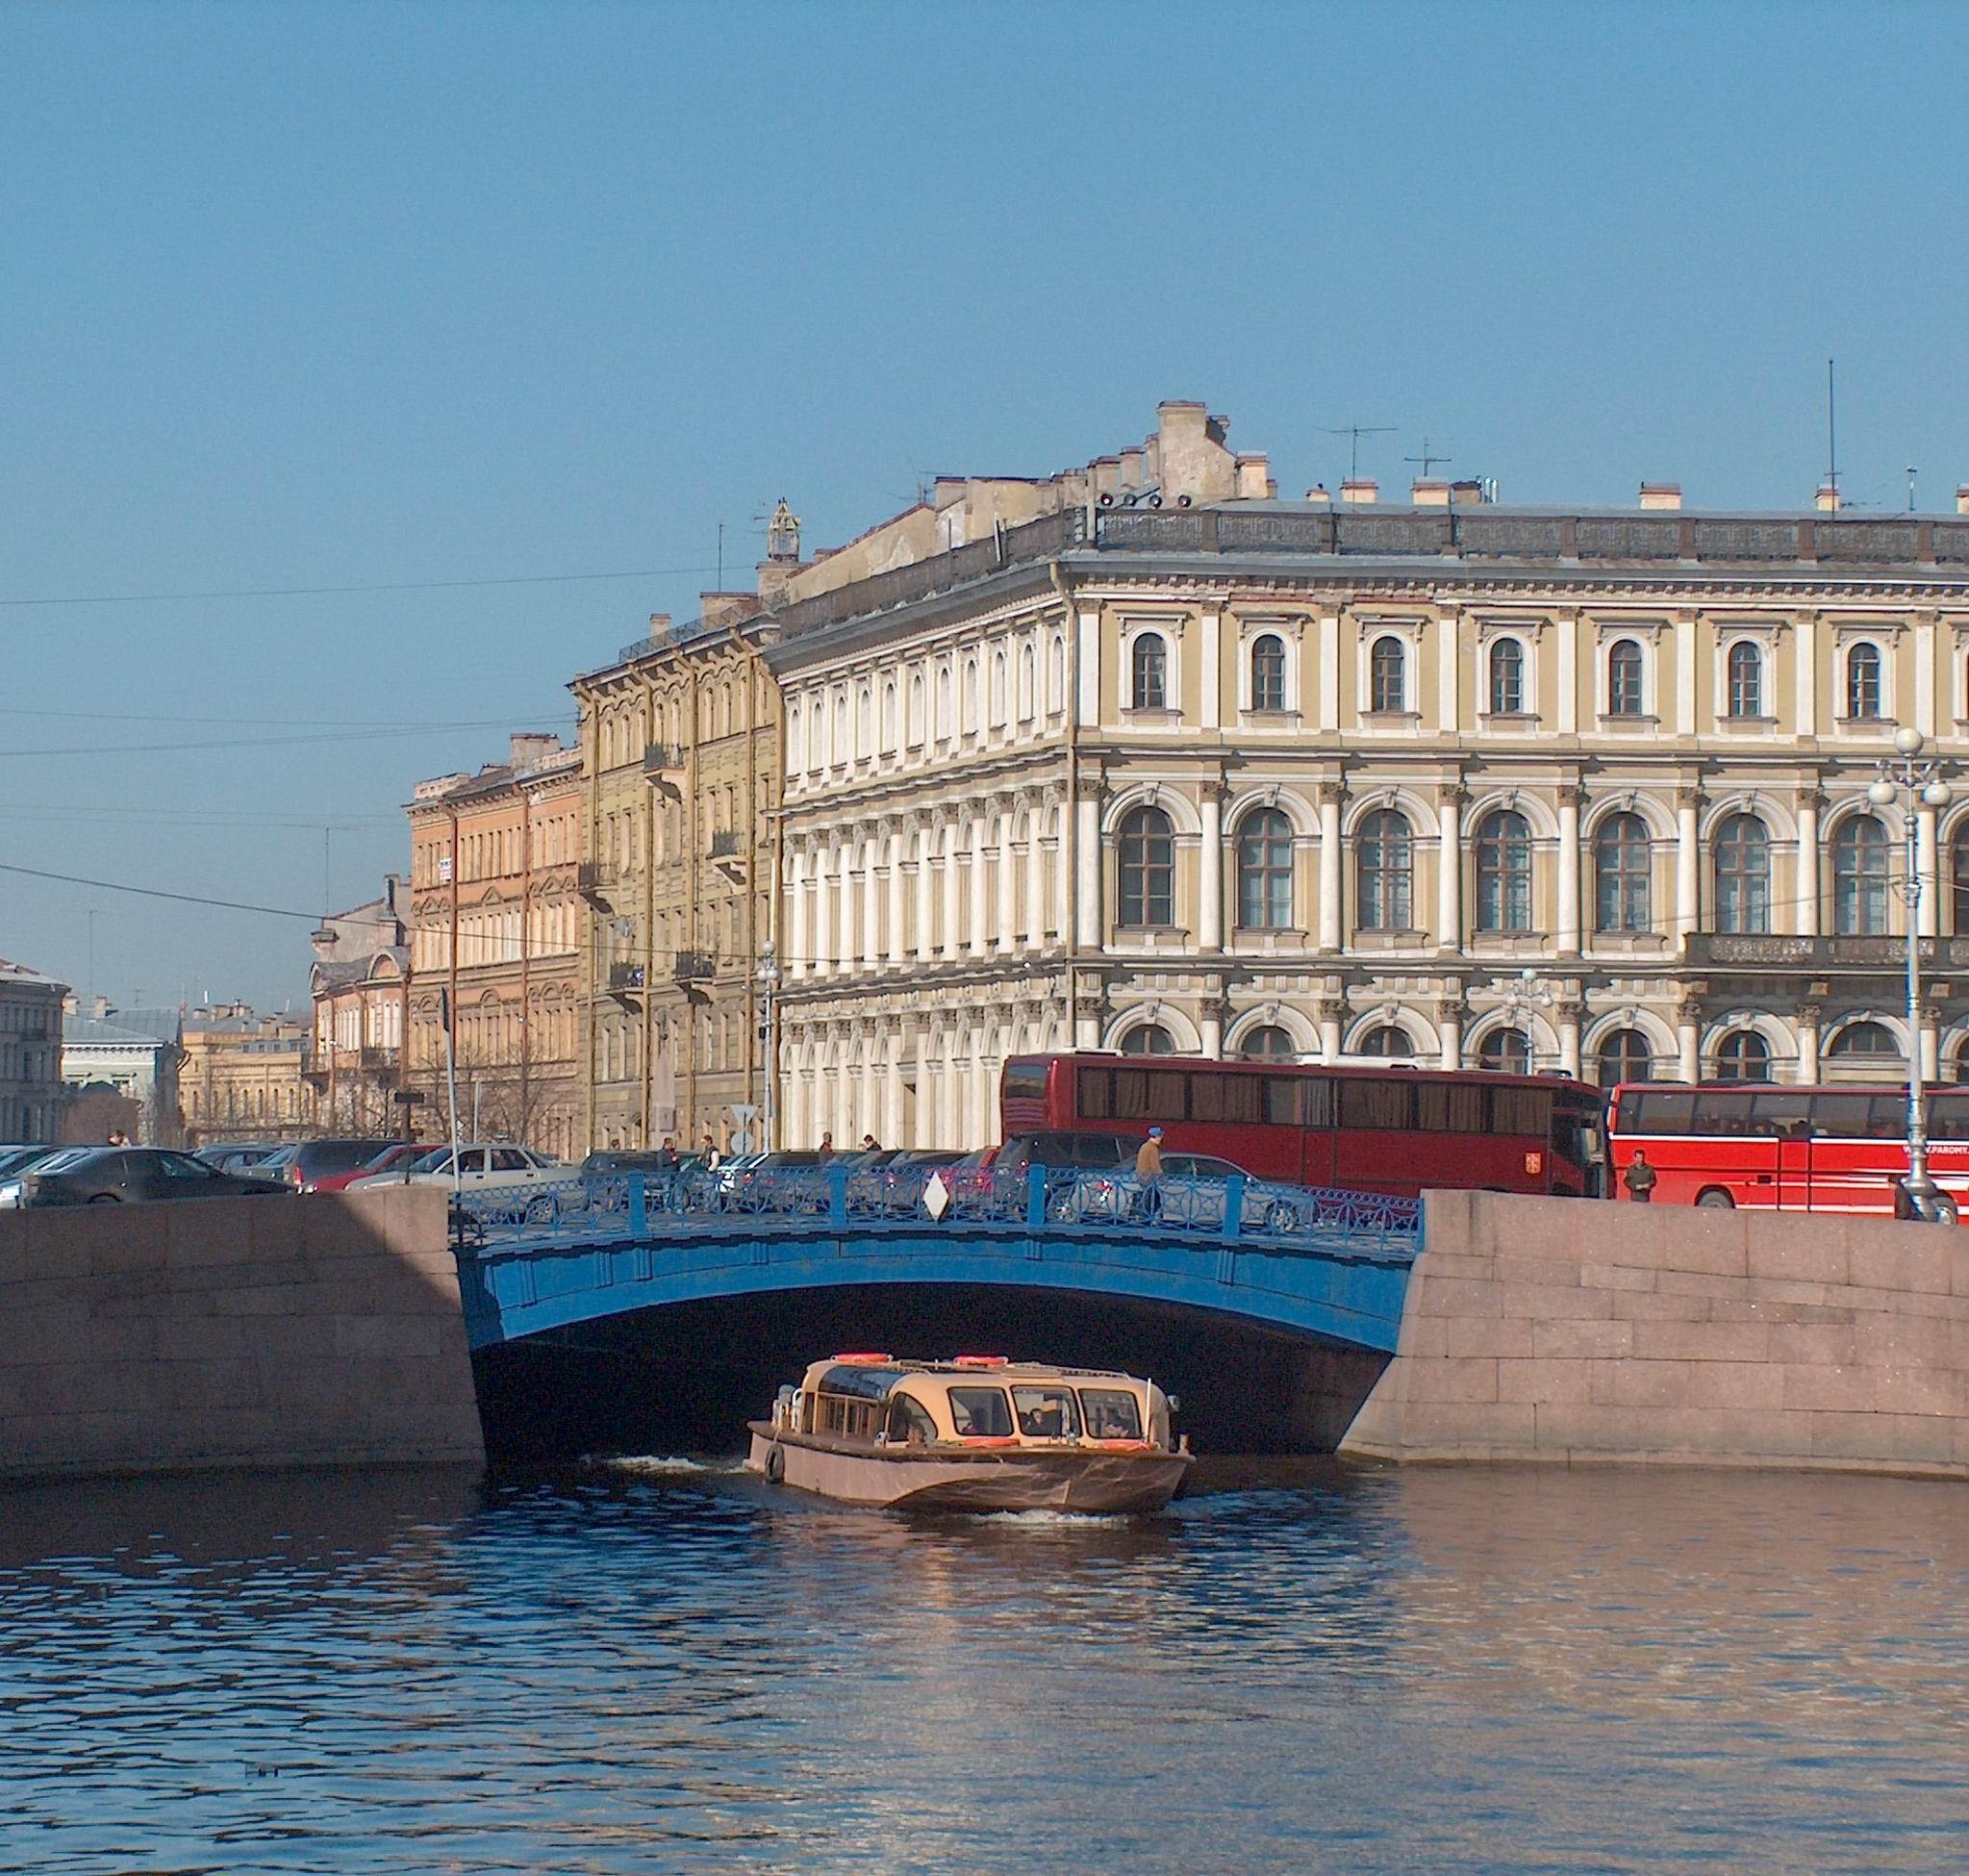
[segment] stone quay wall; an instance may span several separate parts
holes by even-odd
[[[290,1464],[483,1463],[484,1452],[442,1188],[399,1187],[374,1192],[0,1212],[0,1478]]]
[[[1530,1198],[1474,1192],[1427,1194],[1423,1253],[1410,1282],[1397,1352],[1341,1442],[1342,1453],[1404,1461],[1626,1461],[1815,1468],[1969,1477],[1969,1230],[1918,1223]]]

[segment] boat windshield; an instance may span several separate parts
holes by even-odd
[[[1013,1387],[1012,1398],[1020,1435],[1029,1438],[1061,1439],[1076,1437],[1079,1430],[1077,1410],[1072,1391],[1065,1387],[1027,1385]]]
[[[1002,1388],[979,1386],[952,1386],[948,1395],[954,1430],[959,1437],[1010,1437],[1013,1432],[1013,1423],[1006,1396]]]
[[[1143,1436],[1138,1400],[1132,1392],[1119,1389],[1081,1388],[1080,1395],[1088,1437],[1096,1439],[1139,1439]]]

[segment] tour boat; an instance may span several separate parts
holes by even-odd
[[[782,1386],[770,1420],[751,1422],[748,1467],[771,1481],[854,1504],[964,1511],[1040,1509],[1112,1513],[1159,1510],[1174,1496],[1192,1461],[1187,1441],[1171,1438],[1172,1400],[1151,1382],[1113,1372],[1018,1362],[997,1356],[961,1356],[945,1361],[918,1361],[861,1352],[811,1363],[799,1387]]]

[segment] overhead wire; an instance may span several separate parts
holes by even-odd
[[[398,592],[422,592],[518,586],[600,582],[678,576],[716,570],[711,565],[698,565],[601,572],[585,572],[407,581],[170,592],[26,596],[0,596],[0,608],[19,608],[195,602],[302,596],[332,596]]]

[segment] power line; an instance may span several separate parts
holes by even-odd
[[[92,722],[170,723],[188,724],[237,725],[243,721],[240,715],[205,717],[177,713],[136,713],[88,710],[67,710],[0,705],[0,716]],[[484,725],[476,721],[447,720],[427,721],[359,719],[284,719],[260,717],[252,720],[262,726],[310,728],[361,727],[379,729],[421,729],[476,728]],[[522,710],[512,714],[523,720],[529,712]]]
[[[143,745],[102,745],[0,749],[0,759],[82,756],[100,757],[139,753],[186,752],[239,748],[262,748],[378,740],[429,733],[429,726],[413,724],[382,729],[355,730],[287,737],[226,739]],[[450,730],[510,728],[510,720],[492,719],[479,723],[461,723],[445,725]]]
[[[12,597],[0,596],[0,607],[16,608],[204,601],[301,596],[348,596],[378,593],[432,591],[658,578],[714,570],[701,565],[608,572],[594,572],[251,589]]]

